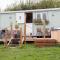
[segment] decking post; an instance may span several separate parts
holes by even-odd
[[[12,29],[13,31],[12,26],[13,26],[12,23],[12,21],[10,25],[10,30],[11,36],[12,38]],[[12,39],[10,37],[9,43],[7,45],[8,47]]]
[[[12,30],[12,22],[10,26],[11,26],[11,32]]]
[[[7,36],[5,39],[5,46],[7,49]]]
[[[22,47],[22,28],[20,28],[20,47]]]
[[[44,37],[45,39],[45,29],[46,27],[45,20],[41,20],[43,21],[43,28],[44,32],[43,30]]]
[[[24,44],[26,44],[26,15],[25,13],[25,17],[24,26]]]
[[[4,41],[4,47],[8,48],[7,47],[7,32],[5,32]]]

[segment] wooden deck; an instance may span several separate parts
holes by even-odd
[[[38,41],[36,42],[43,40],[41,41],[46,40],[54,40],[56,39],[48,38],[27,38],[26,41]],[[1,38],[0,41],[3,41]],[[18,39],[19,39],[19,38],[18,37]]]
[[[55,39],[49,38],[32,38],[30,37],[26,39],[26,43],[27,42],[31,44],[32,42],[35,46],[40,47],[50,46],[54,46],[58,43],[57,42]],[[0,42],[4,42],[1,40],[0,38]]]
[[[48,38],[29,38],[25,40],[28,41],[39,41],[43,40],[41,41],[46,40],[44,41],[49,40],[47,41],[51,40],[55,40],[56,39]]]
[[[58,43],[57,42],[55,39],[49,38],[35,38],[37,39],[33,39],[35,43],[35,45],[39,47],[50,46],[54,46]]]

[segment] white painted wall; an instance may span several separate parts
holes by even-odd
[[[57,29],[58,28],[60,28],[60,11],[49,11],[45,12],[43,11],[41,12],[33,12],[33,21],[36,17],[37,19],[37,14],[41,14],[41,19],[44,19],[42,17],[43,13],[46,13],[47,19],[48,21],[49,19],[49,24],[45,27],[49,28],[53,27]],[[33,32],[34,32],[36,33],[32,33],[36,35],[37,31],[36,31],[38,27],[39,26],[34,25],[33,28]]]
[[[43,13],[46,13],[46,17],[47,16],[47,12],[37,12],[33,12],[33,20],[38,18],[37,17],[37,16],[39,13],[42,20],[43,22]],[[37,25],[33,24],[33,35],[37,35],[37,28],[39,28],[43,29],[43,25]],[[47,19],[48,21],[48,16]],[[47,27],[47,26],[46,25],[46,27]]]
[[[18,25],[19,23],[21,28],[22,26],[22,31],[24,31],[24,25],[25,17],[25,13],[16,13],[16,18]],[[33,27],[32,23],[26,23],[26,35],[30,35],[31,32],[32,34],[32,25]]]
[[[15,20],[15,14],[12,14],[8,13],[10,14],[3,13],[5,14],[0,14],[0,28],[1,30],[5,28],[9,28],[12,21],[13,25],[15,24],[15,22],[16,18]]]
[[[25,17],[24,13],[16,13],[16,17],[17,23],[24,23],[24,17],[25,19],[24,15]]]
[[[20,26],[22,26],[23,32],[24,30],[24,23],[25,17],[24,13],[9,13],[7,14],[5,13],[3,14],[4,13],[0,14],[0,29],[2,29],[8,27],[9,27],[11,22],[12,22],[14,26],[15,25],[16,19],[18,24],[21,23]],[[37,16],[37,14],[41,14],[41,19],[44,19],[42,17],[43,13],[46,13],[47,17],[47,18],[49,21],[50,22],[48,26],[47,27],[51,28],[52,27],[56,28],[60,28],[60,11],[50,11],[46,12],[42,11],[43,12],[33,12],[33,21]],[[42,27],[41,26],[37,26],[32,24],[26,24],[27,27],[26,28],[27,34],[30,34],[32,31],[33,35],[36,35],[37,31],[36,31],[38,27]],[[11,17],[11,18],[10,19],[10,17]],[[29,26],[29,27],[28,28],[28,26]]]
[[[25,21],[24,17],[25,19],[25,14],[23,13],[16,13],[16,20],[20,28],[21,26],[22,30],[22,34],[24,34],[24,19]]]
[[[60,28],[60,11],[49,11],[48,14],[48,18],[50,22],[49,27]]]

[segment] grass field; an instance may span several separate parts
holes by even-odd
[[[17,47],[13,48],[8,47],[10,48],[4,48],[1,44],[0,47],[0,60],[60,60],[60,47],[49,47],[39,48],[32,45],[28,45],[28,44],[22,48]]]

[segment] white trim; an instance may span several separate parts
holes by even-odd
[[[4,14],[5,12],[5,14],[12,13],[20,13],[24,12],[22,13],[34,12],[41,11],[39,12],[50,11],[60,11],[60,8],[50,8],[48,9],[40,9],[30,10],[26,10],[14,11],[10,11],[0,12],[0,14]]]

